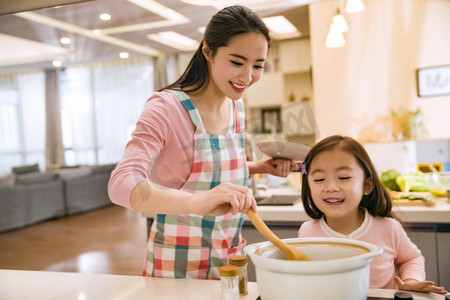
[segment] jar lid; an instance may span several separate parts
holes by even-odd
[[[220,276],[231,277],[238,276],[239,274],[239,270],[237,266],[226,265],[219,268],[219,272]]]
[[[241,255],[234,255],[236,256],[231,256],[229,259],[229,263],[232,265],[239,266],[243,266],[243,265],[247,264],[247,256]]]

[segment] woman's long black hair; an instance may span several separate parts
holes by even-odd
[[[202,51],[203,42],[209,47],[213,58],[220,47],[227,46],[231,38],[237,35],[253,32],[262,33],[270,45],[270,38],[268,29],[258,15],[250,9],[246,7],[237,5],[238,6],[230,6],[223,9],[218,12],[212,17],[205,30],[204,37],[198,48],[184,72],[177,81],[159,90],[170,89],[182,90],[186,92],[196,92],[201,88],[208,84],[209,74],[207,63]]]

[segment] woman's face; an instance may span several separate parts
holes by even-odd
[[[338,149],[321,152],[312,160],[308,173],[308,183],[310,187],[312,199],[317,208],[325,214],[327,221],[333,220],[348,220],[358,216],[358,208],[363,196],[369,194],[371,190],[370,180],[365,179],[364,171],[357,161],[353,154]]]
[[[207,60],[210,73],[210,86],[207,88],[215,88],[217,93],[235,100],[242,98],[244,91],[250,86],[261,78],[268,49],[268,42],[263,34],[251,32],[235,36],[231,38],[227,46],[224,46],[217,49],[216,55],[213,58],[205,45],[203,51]]]

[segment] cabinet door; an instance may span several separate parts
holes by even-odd
[[[412,242],[416,244],[416,245],[421,251],[425,259],[425,263],[426,279],[433,281],[437,284],[439,282],[438,271],[438,260],[436,256],[437,251],[436,248],[436,232],[427,232],[415,231],[412,229],[414,231],[407,232]]]
[[[447,288],[447,291],[450,287],[450,232],[437,232],[437,246],[438,258],[439,280],[439,285]]]
[[[309,39],[298,39],[294,40],[284,41],[279,43],[279,56],[281,69],[283,73],[309,72],[311,64],[310,42]]]
[[[278,72],[271,72],[267,73],[264,73],[261,79],[250,87],[246,92],[244,96],[247,102],[246,102],[249,107],[267,107],[280,106],[282,103],[284,98],[283,81],[283,75]]]

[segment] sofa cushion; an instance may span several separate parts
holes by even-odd
[[[7,187],[9,187],[14,186],[15,180],[15,175],[13,174],[9,174],[11,175],[5,175],[7,176],[0,177],[0,188]]]
[[[30,173],[35,172],[40,172],[38,163],[31,165],[26,165],[18,167],[13,167],[12,169],[12,173],[17,175],[22,174]]]
[[[58,170],[58,173],[61,179],[65,180],[68,179],[80,177],[90,175],[92,171],[92,168],[90,167],[77,167],[73,168],[65,168]]]
[[[116,164],[107,164],[103,165],[99,165],[91,166],[92,170],[92,174],[109,173],[111,173],[114,169],[116,166]]]
[[[47,172],[43,173],[39,172],[32,172],[34,173],[30,173],[17,175],[16,182],[18,184],[31,184],[47,182],[57,179],[57,175],[51,172]]]

